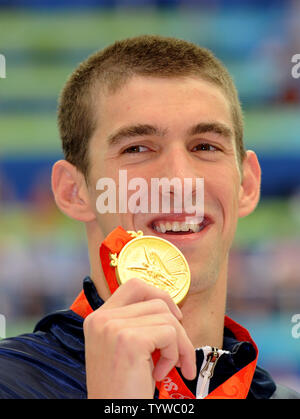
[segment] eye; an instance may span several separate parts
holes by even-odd
[[[220,151],[220,149],[208,143],[201,143],[193,147],[192,151],[206,151],[213,152]]]
[[[149,150],[148,147],[147,147],[140,145],[134,145],[125,149],[122,153],[122,154],[131,153],[141,153]]]

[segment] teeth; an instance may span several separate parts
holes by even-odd
[[[180,226],[179,222],[173,222],[172,229],[172,231],[176,232],[181,230],[181,226]]]
[[[167,231],[171,231],[178,232],[183,231],[181,232],[186,232],[190,230],[194,232],[195,233],[199,232],[201,228],[199,224],[192,223],[176,222],[178,221],[174,222],[168,222],[164,223],[160,222],[159,225],[155,223],[155,228],[157,232],[165,233]]]
[[[161,223],[160,225],[160,229],[162,233],[165,233],[166,231],[166,226],[165,225]]]
[[[190,227],[191,230],[195,233],[200,231],[200,226],[197,224],[191,224]]]
[[[169,222],[168,222],[165,224],[166,230],[172,230],[172,224]]]

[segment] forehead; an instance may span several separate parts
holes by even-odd
[[[231,111],[229,101],[221,89],[211,83],[195,77],[163,78],[134,76],[121,87],[114,92],[99,92],[96,104],[96,126],[95,136],[109,136],[112,131],[128,124],[154,124],[170,130],[180,130],[184,125],[214,121],[226,124],[232,128]]]

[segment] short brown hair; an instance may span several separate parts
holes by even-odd
[[[235,86],[228,72],[220,61],[208,50],[186,41],[168,37],[146,35],[118,41],[102,50],[96,52],[78,66],[69,78],[60,96],[58,115],[58,121],[63,150],[65,159],[77,167],[87,178],[89,169],[88,148],[89,141],[96,127],[96,122],[94,107],[95,102],[94,97],[98,87],[106,88],[110,91],[114,91],[125,84],[128,79],[134,75],[161,77],[197,76],[221,88],[230,103],[234,128],[238,160],[240,165],[245,155],[245,150],[243,142],[243,120],[241,107]]]

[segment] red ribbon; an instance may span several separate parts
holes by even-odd
[[[119,226],[109,234],[106,238],[102,243],[100,247],[100,258],[102,265],[103,270],[107,283],[112,294],[113,294],[119,285],[116,278],[115,272],[115,268],[110,265],[110,254],[116,254],[118,255],[127,242],[128,242],[134,238],[128,233],[123,228]]]

